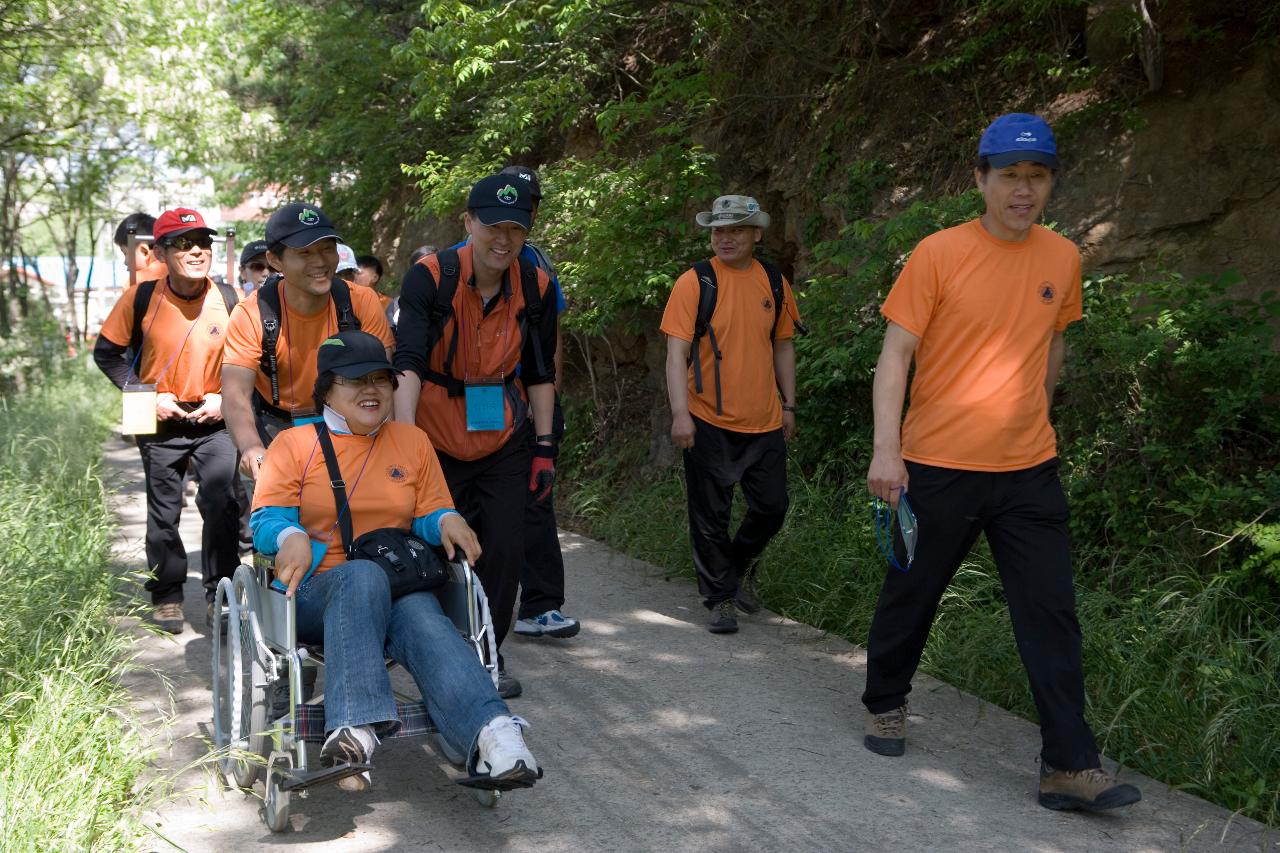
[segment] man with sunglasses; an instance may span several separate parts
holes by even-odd
[[[183,631],[183,588],[187,573],[187,554],[178,529],[182,504],[183,478],[190,463],[200,481],[195,503],[204,521],[201,542],[201,573],[206,595],[206,621],[211,622],[212,601],[218,580],[232,575],[238,563],[237,545],[240,510],[232,487],[237,468],[237,454],[223,423],[220,373],[224,339],[236,297],[230,285],[216,286],[210,277],[213,231],[196,210],[178,208],[164,212],[154,223],[152,256],[166,267],[161,279],[138,282],[123,294],[104,323],[94,354],[96,363],[118,388],[134,382],[155,386],[157,433],[135,436],[144,466],[148,509],[146,541],[147,564],[153,575],[144,585],[153,599],[155,623],[172,634]]]
[[[247,243],[241,253],[239,272],[240,286],[245,297],[262,285],[273,271],[266,259],[267,245],[266,240],[256,240]]]
[[[868,639],[864,746],[879,755],[897,756],[905,753],[906,698],[942,596],[979,534],[985,534],[1002,581],[1017,644],[1041,721],[1039,804],[1047,808],[1100,811],[1128,805],[1141,799],[1137,787],[1119,783],[1101,768],[1097,744],[1085,718],[1081,633],[1075,610],[1066,498],[1059,478],[1056,436],[1048,418],[1055,386],[1065,358],[1064,329],[1082,318],[1081,257],[1074,243],[1037,224],[1053,188],[1058,166],[1055,140],[1047,123],[1032,114],[1007,114],[995,120],[982,135],[974,177],[986,208],[981,218],[930,235],[917,246],[881,308],[888,324],[873,383],[874,450],[867,478],[870,492],[896,507],[905,493],[917,521],[915,557],[910,562],[901,536],[897,536],[895,561],[909,571],[887,570]],[[905,422],[901,415],[912,359],[916,364]]]

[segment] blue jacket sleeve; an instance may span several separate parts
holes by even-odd
[[[250,521],[255,551],[270,556],[279,552],[278,540],[281,533],[290,528],[294,528],[305,532],[300,522],[299,510],[295,507],[286,507],[266,506],[253,511]]]
[[[453,509],[439,509],[425,516],[420,516],[415,518],[412,525],[412,530],[414,534],[424,539],[433,546],[441,545],[440,522],[444,515],[457,512]]]

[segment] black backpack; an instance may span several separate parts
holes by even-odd
[[[708,259],[695,263],[692,268],[699,282],[699,298],[690,353],[687,363],[694,367],[695,392],[701,394],[703,390],[700,362],[698,355],[701,338],[707,336],[714,358],[714,374],[716,405],[716,415],[722,415],[722,399],[719,363],[722,357],[710,322],[717,303],[717,280],[713,265]],[[758,261],[766,272],[773,297],[775,318],[770,330],[770,339],[772,340],[784,307],[785,293],[782,274],[776,266],[765,261]],[[804,334],[807,330],[802,324],[796,323],[797,334]]]
[[[281,306],[279,288],[282,276],[274,274],[260,287],[258,298],[262,329],[260,370],[269,377],[272,395],[271,406],[279,408],[278,364],[276,350],[280,332]],[[362,324],[353,309],[350,287],[344,279],[333,278],[330,296],[336,308],[338,331],[359,330]]]
[[[445,325],[453,314],[453,300],[457,290],[460,276],[458,253],[455,249],[447,249],[437,253],[440,270],[440,278],[429,302],[426,350],[428,358],[444,334]],[[524,316],[520,323],[521,341],[527,339],[530,329],[540,329],[543,317],[542,297],[538,289],[537,267],[522,256],[519,260],[521,273],[520,278],[525,306]],[[457,351],[458,337],[455,323],[455,330],[446,355],[443,372],[428,369],[424,379],[447,389],[449,397],[463,396],[465,383],[452,375],[452,364]],[[536,364],[540,374],[545,375],[546,369],[540,338],[535,332],[533,336]],[[506,380],[511,383],[515,378],[514,374]]]
[[[131,364],[136,363],[140,354],[144,335],[143,322],[158,281],[152,280],[139,283],[133,306],[133,322],[130,339],[126,355]],[[221,295],[229,315],[238,302],[238,298],[234,288],[222,280],[214,280],[215,285]]]

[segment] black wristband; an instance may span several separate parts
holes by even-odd
[[[539,444],[534,447],[533,457],[540,458],[556,459],[558,454],[558,448],[554,445],[545,445]]]
[[[792,405],[783,404],[781,408],[785,412],[796,413],[796,406]]]
[[[546,434],[542,435],[535,435],[535,442],[549,442],[556,443],[556,436],[553,434]]]

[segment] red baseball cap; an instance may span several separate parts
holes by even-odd
[[[215,229],[208,227],[200,213],[196,210],[185,208],[176,208],[172,210],[166,210],[157,218],[152,231],[154,238],[157,242],[166,237],[178,235],[194,230],[202,230],[213,234],[217,233]]]

